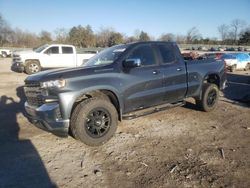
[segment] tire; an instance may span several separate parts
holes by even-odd
[[[117,111],[111,102],[107,100],[100,98],[90,98],[92,99],[87,99],[78,104],[74,110],[72,114],[71,121],[70,130],[73,136],[78,139],[85,144],[91,146],[98,146],[103,144],[109,140],[115,133],[117,128],[118,120],[118,116]]]
[[[202,91],[202,96],[201,100],[198,100],[197,98],[196,102],[197,106],[203,111],[208,112],[213,110],[217,107],[219,96],[219,91],[218,86],[214,84],[204,83]]]
[[[247,63],[245,69],[244,67],[244,71],[246,71],[250,69],[250,63]]]
[[[25,72],[30,75],[31,74],[33,74],[41,71],[41,67],[38,61],[28,61],[25,66]]]
[[[7,58],[7,53],[6,52],[2,52],[2,56],[3,58]]]
[[[231,72],[235,72],[236,70],[236,65],[232,65],[234,66],[231,66],[230,71]]]

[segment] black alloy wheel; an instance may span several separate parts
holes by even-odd
[[[94,138],[99,138],[106,134],[107,133],[109,129],[111,124],[111,120],[110,113],[106,110],[102,108],[95,108],[97,109],[93,109],[88,115],[86,119],[85,127],[86,131],[89,135],[90,136]]]

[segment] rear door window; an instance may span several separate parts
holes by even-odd
[[[73,54],[73,48],[71,47],[62,47],[62,53],[65,54]]]
[[[158,45],[159,50],[162,58],[162,62],[163,64],[172,63],[175,61],[175,56],[174,51],[172,46],[167,44],[166,45],[164,44],[162,45]]]

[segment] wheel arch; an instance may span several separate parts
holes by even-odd
[[[119,118],[120,122],[122,119],[122,106],[121,101],[117,93],[112,90],[108,89],[103,89],[99,88],[101,89],[92,90],[85,92],[80,92],[76,97],[74,100],[70,113],[70,117],[71,116],[76,106],[81,102],[86,99],[93,98],[103,98],[109,100],[113,104],[117,111]]]
[[[220,87],[220,83],[221,79],[218,73],[208,73],[204,78],[203,83],[212,83],[218,86],[219,89]]]
[[[39,60],[40,59],[25,59],[25,66],[28,62],[35,61],[38,63],[39,63],[40,67],[41,65],[41,64]]]
[[[202,98],[202,94],[203,86],[205,83],[209,83],[214,84],[218,86],[219,89],[220,87],[220,85],[221,79],[218,73],[214,72],[209,72],[211,73],[207,73],[204,77],[202,81],[201,90],[200,88],[199,96],[195,97],[196,99],[200,99]]]

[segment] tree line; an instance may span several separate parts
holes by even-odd
[[[126,43],[140,41],[158,40],[163,41],[175,41],[180,44],[204,44],[231,45],[250,45],[250,26],[247,27],[247,23],[245,21],[238,19],[233,20],[229,25],[224,24],[220,25],[217,29],[220,36],[220,41],[216,38],[203,38],[201,34],[197,28],[193,27],[187,31],[186,35],[176,35],[172,33],[163,33],[160,37],[156,39],[146,32],[141,30],[136,30],[133,36],[126,36],[125,34],[116,31],[112,28],[107,27],[105,28],[101,28],[98,32],[94,32],[90,25],[84,26],[81,25],[75,26],[69,29],[61,28],[56,29],[53,33],[44,30],[37,34],[27,31],[22,30],[18,28],[12,28],[2,16],[0,13],[0,46],[19,47],[36,47],[46,43],[57,43],[72,44],[78,47],[84,48],[87,47],[107,47],[122,43]]]

